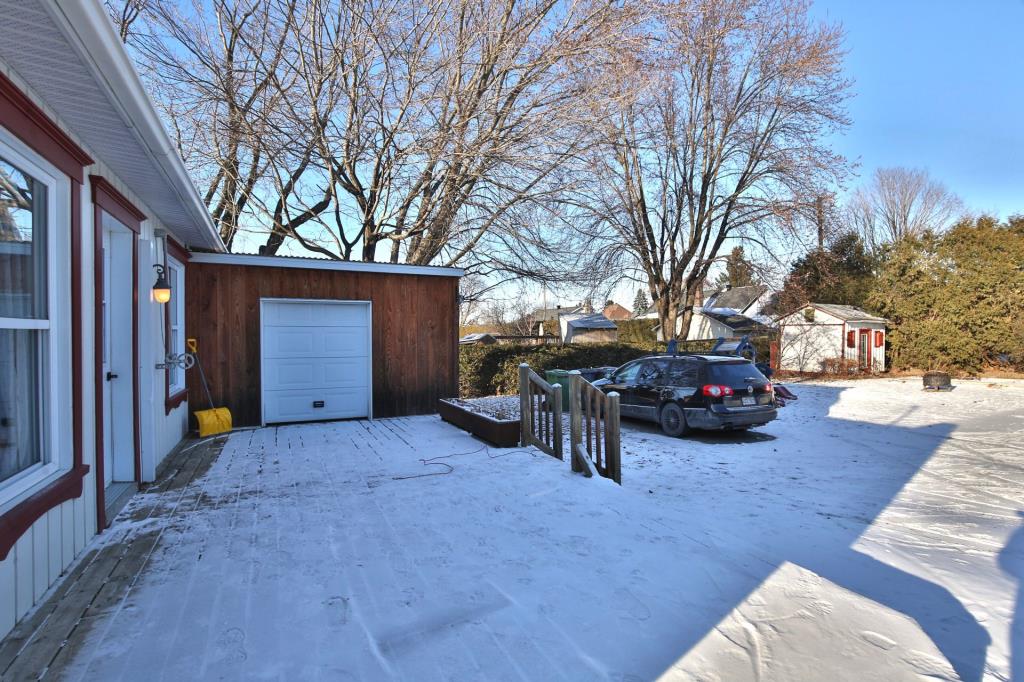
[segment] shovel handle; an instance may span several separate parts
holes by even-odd
[[[186,341],[186,345],[189,351],[194,354],[198,352],[197,341],[195,338],[187,338]]]

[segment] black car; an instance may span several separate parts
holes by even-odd
[[[619,392],[621,415],[659,423],[665,434],[679,437],[692,429],[744,429],[763,425],[775,419],[777,414],[773,389],[770,382],[750,361],[733,356],[695,355],[651,356],[630,362],[609,373],[606,378],[594,382],[603,392]]]

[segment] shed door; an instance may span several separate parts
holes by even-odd
[[[262,362],[262,411],[264,423],[273,423],[367,417],[371,415],[371,397],[370,304],[366,302],[294,300],[262,300],[261,304]]]

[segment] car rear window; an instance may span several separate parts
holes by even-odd
[[[752,378],[762,381],[768,381],[757,369],[754,365],[748,362],[724,362],[722,363],[709,363],[707,367],[707,375],[710,382],[730,385],[734,382],[742,382],[747,378]]]
[[[667,381],[668,384],[674,386],[697,386],[697,365],[693,362],[682,360],[675,360],[670,366]]]

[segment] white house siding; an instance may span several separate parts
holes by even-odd
[[[90,302],[94,300],[94,209],[88,175],[101,175],[146,215],[154,215],[102,162],[86,168],[80,199],[82,256],[81,281],[76,283],[82,297],[82,378],[83,394],[82,417],[83,461],[90,469],[83,481],[83,494],[52,509],[36,521],[20,538],[0,565],[0,638],[6,636],[63,574],[97,531],[94,385],[96,380],[92,359],[95,355],[94,338],[96,315]],[[139,242],[139,293],[140,433],[143,482],[153,480],[157,467],[186,432],[188,405],[184,402],[169,414],[165,414],[164,372],[154,368],[164,355],[160,323],[163,310],[147,297],[155,277],[152,264],[163,255],[163,242],[155,233],[164,227],[154,219],[143,221]],[[88,148],[4,62],[0,61],[0,70],[38,105],[67,134],[95,158]]]
[[[717,320],[708,317],[697,311],[694,311],[686,340],[692,341],[697,340],[715,340],[721,337],[730,337],[734,336],[734,331],[724,324]],[[681,332],[682,320],[678,319],[677,324]]]
[[[848,348],[846,342],[846,332],[870,329],[869,342],[872,346],[872,367],[874,371],[885,371],[884,347],[874,348],[873,331],[878,330],[885,331],[885,324],[879,322],[857,321],[847,322],[816,308],[813,322],[806,322],[802,310],[781,319],[779,323],[781,335],[779,369],[806,372],[822,372],[827,361],[842,358],[855,363],[858,359],[858,347]],[[857,333],[857,344],[861,340]]]

